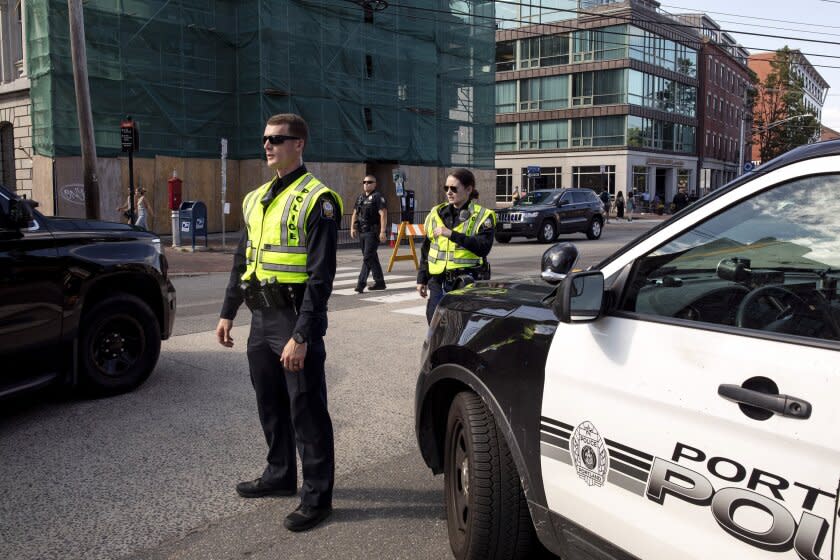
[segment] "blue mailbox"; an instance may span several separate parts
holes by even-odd
[[[197,235],[203,235],[206,248],[208,244],[207,235],[207,209],[205,204],[200,201],[185,201],[181,203],[179,210],[181,239],[183,240],[185,236],[191,236],[193,250],[195,247],[195,240]]]

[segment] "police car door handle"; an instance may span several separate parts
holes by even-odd
[[[781,416],[802,419],[810,418],[812,408],[811,404],[803,399],[783,394],[770,394],[746,388],[732,384],[721,384],[718,389],[718,394],[727,399],[738,403],[760,408]]]

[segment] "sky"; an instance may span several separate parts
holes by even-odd
[[[792,49],[799,49],[830,86],[823,110],[822,124],[840,132],[840,0],[798,0],[794,2],[779,0],[751,0],[747,2],[734,2],[730,0],[659,0],[662,9],[670,13],[691,12],[705,12],[752,54],[788,46]]]

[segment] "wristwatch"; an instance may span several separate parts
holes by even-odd
[[[299,332],[295,332],[292,337],[295,342],[299,344],[305,344],[307,343],[307,339],[303,334]]]

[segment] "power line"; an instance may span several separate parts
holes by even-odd
[[[716,14],[729,16],[740,17],[751,21],[756,20],[768,21],[776,23],[790,23],[800,25],[805,25],[811,27],[824,27],[834,29],[840,29],[840,26],[834,25],[830,25],[816,24],[808,22],[803,22],[771,18],[767,18],[756,16],[746,16],[742,14],[723,12],[709,11],[704,9],[662,4],[660,6],[684,10],[688,10],[683,13],[695,13]]]
[[[486,25],[463,22],[466,26],[496,31],[496,22],[501,21],[516,23],[522,26],[540,25],[544,27],[557,28],[565,32],[582,31],[576,27],[561,23],[553,22],[536,24],[526,20],[511,18],[501,18],[497,16],[491,16],[431,8],[424,8],[391,2],[390,6],[397,7],[412,11],[433,13],[447,15],[457,14],[476,19],[490,20],[491,25]],[[840,59],[840,56],[805,52],[797,49],[802,55],[814,57]],[[547,34],[518,28],[517,32],[526,34],[532,37],[542,36]],[[773,52],[778,49],[757,48],[740,45],[744,49],[762,52]],[[696,44],[697,56],[713,56],[712,52],[703,54],[699,49],[699,41],[687,41]],[[814,68],[840,69],[840,66],[824,65],[810,63]],[[419,21],[437,21],[439,20],[413,15],[408,16]],[[600,44],[622,46],[627,46],[626,43],[619,43],[602,40]],[[637,36],[630,33],[611,32],[614,35],[632,37]],[[635,23],[631,18],[617,16],[610,16],[616,19],[622,19],[631,23]],[[667,22],[639,19],[638,21],[661,24]],[[536,6],[529,4],[521,4],[517,2],[505,2],[501,0],[495,0],[499,2],[519,5]],[[698,26],[690,26],[673,22],[674,25],[679,25],[696,29],[703,29]],[[554,10],[558,11],[579,12],[574,10]],[[780,38],[772,35],[764,35],[768,37]],[[345,0],[343,1],[356,3],[353,0]],[[832,43],[840,46],[840,41]],[[578,13],[589,14],[582,11]],[[674,51],[677,49],[666,49]],[[672,24],[669,20],[668,25]]]
[[[748,35],[778,39],[788,39],[840,46],[840,42],[815,39],[807,39],[799,37],[791,37],[750,32],[740,31],[734,31],[721,28],[720,32],[745,34]],[[567,9],[553,8],[548,8],[555,12],[573,13],[579,16],[584,15],[596,17],[603,16],[603,13]],[[536,8],[544,8],[538,4],[533,4],[511,0],[495,0],[496,3],[506,4]],[[700,26],[695,26],[678,22],[668,22],[669,25],[674,26],[697,30],[705,29]],[[630,17],[611,14],[610,17],[630,22],[635,21]],[[637,18],[637,21],[642,21],[648,23],[663,24],[661,21],[642,18]],[[670,19],[669,16],[674,16],[674,14],[662,14],[662,17]]]

